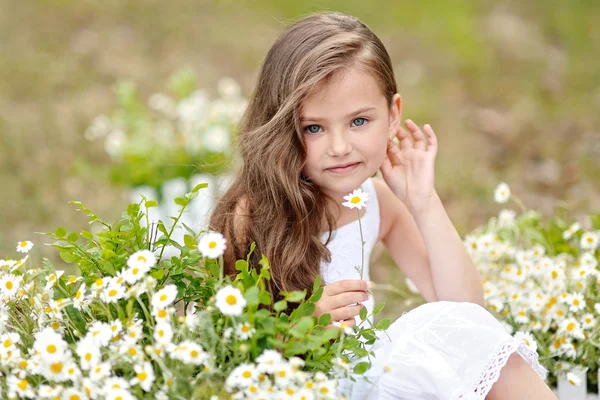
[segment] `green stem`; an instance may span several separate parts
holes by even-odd
[[[162,260],[162,256],[166,247],[167,243],[168,244],[174,230],[182,216],[186,206],[182,206],[181,210],[180,210],[179,214],[174,222],[167,236],[167,239],[162,248],[158,259],[157,264]]]
[[[361,239],[361,260],[360,277],[361,281],[363,279],[364,267],[364,244],[365,244],[363,236],[362,226],[360,214],[360,209],[357,209],[359,226],[360,233]]]

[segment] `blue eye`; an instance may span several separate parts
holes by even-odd
[[[362,126],[368,121],[364,118],[357,118],[353,120],[353,124],[356,126]]]
[[[320,126],[318,125],[311,125],[307,127],[306,126],[305,131],[306,131],[310,133],[318,133],[320,129]]]

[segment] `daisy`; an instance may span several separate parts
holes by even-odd
[[[184,351],[182,353],[182,361],[188,364],[199,365],[203,364],[208,360],[208,356],[202,347],[198,344],[188,340],[181,343],[180,346],[184,348]]]
[[[70,399],[87,400],[88,396],[81,390],[80,390],[73,388],[68,388],[64,390],[62,398],[66,399]],[[58,397],[60,396],[56,395],[48,398],[54,399],[55,398],[60,398]]]
[[[214,259],[218,258],[223,255],[226,248],[226,240],[221,233],[212,231],[205,234],[201,239],[198,245],[198,250],[202,253],[203,257]]]
[[[530,333],[521,331],[519,331],[515,333],[514,337],[524,342],[528,348],[535,352],[537,351],[537,343],[534,337]]]
[[[149,362],[145,362],[141,365],[134,365],[134,369],[137,375],[130,381],[130,385],[134,385],[138,384],[144,391],[149,392],[155,379],[154,372],[152,366]]]
[[[164,309],[174,301],[177,295],[178,290],[176,286],[172,284],[169,284],[162,289],[155,293],[152,297],[152,302],[151,300],[152,307],[159,309]]]
[[[364,192],[363,192],[361,188],[355,190],[351,193],[343,197],[347,201],[342,203],[342,205],[351,209],[357,208],[359,210],[366,206],[366,202],[369,198],[368,193]]]
[[[230,388],[246,388],[252,384],[258,382],[259,372],[254,364],[247,363],[243,363],[232,371],[226,380],[226,386]]]
[[[161,347],[165,348],[172,344],[173,332],[171,325],[167,323],[159,323],[155,326],[153,335],[157,345]]]
[[[352,334],[353,330],[351,326],[350,326],[344,321],[337,321],[333,323],[333,325],[341,330],[347,335],[348,335]]]
[[[515,211],[506,209],[504,209],[500,211],[498,218],[498,222],[499,226],[503,228],[513,226],[515,221],[516,213]]]
[[[9,332],[11,333],[6,333],[0,336],[0,353],[5,355],[10,352],[16,351],[16,345],[20,340],[19,334],[14,332]]]
[[[502,182],[497,187],[494,192],[494,197],[496,202],[499,203],[505,203],[509,200],[511,193],[510,188],[506,183]]]
[[[243,309],[246,305],[246,301],[239,289],[235,288],[230,285],[228,285],[218,291],[216,295],[216,305],[222,314],[230,316],[238,316],[242,313]]]
[[[108,389],[104,398],[107,400],[134,400],[134,398],[128,390],[124,389]]]
[[[111,364],[107,362],[102,362],[90,369],[89,374],[89,378],[94,382],[99,383],[103,383],[110,375],[112,368]]]
[[[76,349],[76,353],[80,360],[80,365],[82,369],[86,370],[90,369],[96,365],[101,361],[101,354],[99,346],[89,337],[86,337],[77,343]]]
[[[580,245],[582,249],[591,250],[595,250],[598,246],[599,242],[599,238],[597,234],[593,232],[585,232],[581,237],[580,241]]]
[[[156,264],[156,258],[153,252],[146,250],[142,250],[137,252],[136,252],[129,257],[127,263],[128,267],[132,268],[136,267],[147,272],[150,269]]]
[[[99,346],[103,347],[108,345],[112,337],[112,331],[109,325],[100,321],[95,321],[89,329],[86,336]]]
[[[16,249],[17,251],[23,253],[27,253],[32,249],[33,245],[33,243],[29,241],[22,241],[18,243]]]
[[[10,375],[7,379],[8,391],[8,398],[16,398],[18,397],[23,398],[34,398],[35,395],[32,389],[32,386],[26,378],[21,379],[14,375]]]
[[[40,356],[43,362],[48,363],[64,359],[67,348],[67,344],[63,339],[61,335],[57,333],[51,328],[46,328],[35,335],[35,340],[33,348]]]
[[[9,299],[13,297],[17,294],[19,288],[22,280],[22,276],[16,276],[12,274],[4,274],[0,280],[0,297],[3,299]]]
[[[585,329],[590,329],[595,327],[596,321],[595,317],[590,313],[588,313],[582,316],[582,327]]]
[[[573,293],[568,295],[567,299],[567,303],[569,307],[570,310],[574,312],[580,311],[584,309],[586,305],[585,300],[582,294],[580,293]]]
[[[328,397],[332,396],[336,393],[337,385],[337,381],[333,380],[328,380],[318,384],[317,391],[319,395],[319,396]]]
[[[574,373],[573,372],[569,372],[566,376],[567,380],[571,385],[576,386],[576,387],[581,386],[582,381],[581,378]]]
[[[577,222],[574,222],[569,228],[563,232],[562,236],[564,240],[568,240],[571,239],[574,234],[581,229],[581,225]]]
[[[573,318],[566,318],[561,322],[560,326],[560,330],[564,332],[568,335],[574,338],[579,339],[584,339],[584,335],[579,325],[578,321]]]
[[[237,330],[237,334],[238,338],[242,340],[246,340],[250,338],[255,333],[255,329],[247,322],[245,322],[245,323],[239,326]]]
[[[126,289],[124,285],[117,284],[112,282],[102,291],[101,296],[102,300],[106,303],[116,303],[117,301],[126,297]]]

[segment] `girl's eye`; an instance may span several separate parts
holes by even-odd
[[[356,126],[360,126],[364,125],[367,121],[365,118],[356,118],[353,120],[353,124]]]
[[[310,133],[318,133],[320,129],[320,126],[318,125],[311,125],[307,127],[306,126],[305,131],[306,131]]]

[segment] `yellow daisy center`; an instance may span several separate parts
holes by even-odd
[[[235,305],[237,302],[237,297],[231,294],[227,296],[226,299],[227,304],[231,305]]]

